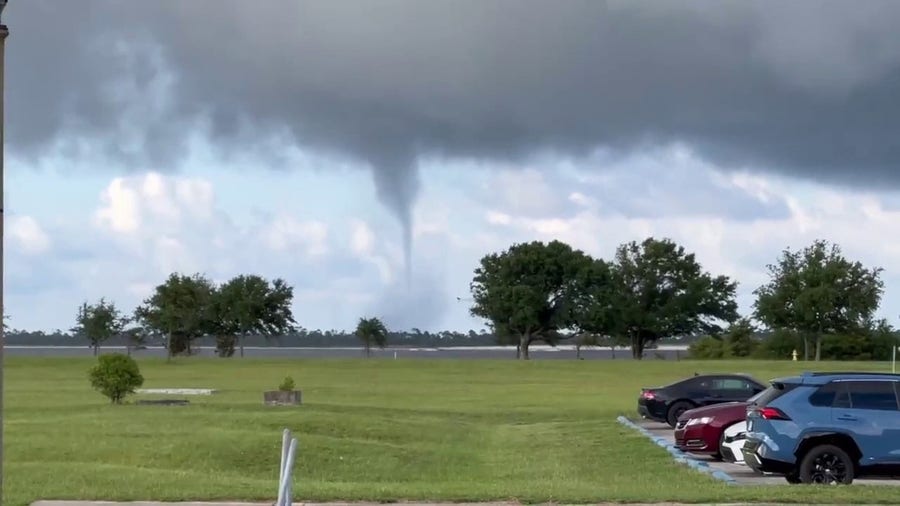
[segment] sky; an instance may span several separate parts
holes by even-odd
[[[598,257],[610,258],[618,244],[651,236],[672,238],[694,253],[710,273],[730,275],[739,282],[738,301],[744,314],[751,310],[754,289],[766,281],[766,268],[784,248],[802,248],[818,238],[838,243],[849,258],[883,268],[886,288],[880,315],[900,324],[900,138],[900,101],[900,36],[891,22],[900,12],[897,2],[767,1],[745,3],[496,0],[421,3],[401,0],[342,2],[203,0],[142,2],[31,0],[11,3],[2,16],[11,31],[6,51],[5,307],[12,327],[47,330],[72,328],[78,305],[105,297],[129,312],[172,272],[203,273],[219,283],[244,272],[283,278],[295,288],[295,317],[306,328],[351,329],[360,316],[381,316],[391,328],[430,330],[484,328],[484,322],[468,316],[468,287],[480,257],[522,241],[559,239]]]

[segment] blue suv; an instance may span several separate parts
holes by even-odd
[[[745,463],[755,471],[780,474],[790,483],[850,484],[856,476],[900,476],[900,374],[856,373],[805,373],[799,376],[776,379],[747,409],[747,437],[742,450]]]

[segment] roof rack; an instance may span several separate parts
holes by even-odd
[[[877,376],[900,377],[900,373],[874,372],[855,371],[847,372],[842,371],[828,372],[812,372],[806,371],[801,374],[804,376],[829,376],[836,375],[859,376]]]

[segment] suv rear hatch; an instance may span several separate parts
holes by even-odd
[[[786,421],[791,421],[791,417],[776,406],[771,406],[772,403],[787,393],[800,386],[800,382],[773,380],[770,387],[758,395],[754,401],[747,406],[747,429],[748,433],[762,432],[771,424]]]

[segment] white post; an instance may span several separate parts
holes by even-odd
[[[279,488],[279,500],[276,506],[291,506],[292,502],[291,494],[292,472],[294,462],[296,455],[297,441],[295,437],[291,441],[287,456],[287,459],[282,479]]]
[[[892,373],[896,374],[896,364],[897,352],[899,348],[900,350],[900,345],[893,347],[892,366]]]
[[[281,506],[284,500],[282,486],[285,479],[285,475],[290,443],[291,445],[291,433],[289,429],[284,429],[283,434],[281,457],[279,469],[279,482],[277,506]]]

